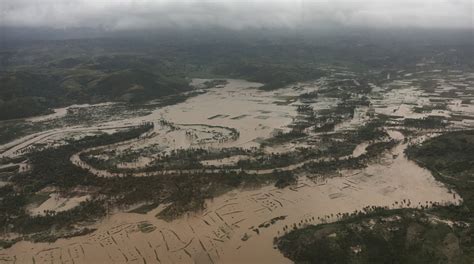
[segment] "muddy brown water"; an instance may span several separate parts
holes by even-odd
[[[305,225],[337,220],[340,214],[353,212],[367,206],[410,207],[427,206],[431,201],[443,204],[460,203],[459,195],[455,195],[442,184],[436,181],[429,171],[406,159],[402,152],[407,146],[407,142],[399,144],[379,160],[360,170],[342,170],[335,177],[313,178],[309,175],[300,178],[297,185],[281,189],[270,186],[254,189],[241,189],[231,191],[206,202],[206,209],[200,212],[194,212],[169,222],[157,218],[156,214],[163,210],[163,205],[145,214],[118,212],[112,213],[100,222],[93,225],[98,230],[91,234],[67,239],[60,239],[53,243],[18,242],[9,249],[0,250],[0,263],[196,263],[291,263],[272,244],[274,237],[281,236],[295,224],[300,227]],[[241,132],[240,139],[231,142],[219,143],[221,147],[241,146],[246,147],[259,146],[255,139],[268,137],[276,129],[285,129],[295,114],[295,106],[273,103],[276,99],[295,91],[262,92],[251,88],[259,85],[231,79],[226,87],[212,90],[203,95],[192,98],[185,103],[158,109],[148,116],[103,125],[107,128],[138,124],[144,121],[168,120],[178,124],[193,124],[216,125],[233,128]],[[417,100],[412,91],[400,92],[397,97],[384,98],[380,104],[407,102]],[[57,131],[51,131],[18,140],[18,149]],[[411,110],[400,108],[377,108],[377,112],[392,114],[412,114]],[[169,140],[170,148],[189,147],[192,143],[184,139],[178,143]],[[353,156],[363,155],[368,144],[364,142],[354,150]],[[389,130],[389,136],[403,142],[404,137],[400,132]],[[71,160],[82,167],[81,162],[76,154]],[[94,171],[102,176],[109,176],[106,172]],[[128,142],[112,146],[118,148],[125,146]],[[164,132],[157,125],[155,133]],[[289,169],[295,169],[299,164],[293,164]],[[273,219],[279,219],[273,224],[267,225]],[[424,137],[411,139],[415,141],[423,140]],[[343,126],[352,127],[352,122]]]
[[[113,214],[94,226],[99,229],[90,235],[68,239],[61,239],[52,244],[44,243],[19,242],[9,249],[0,251],[4,258],[16,259],[20,263],[53,263],[61,261],[79,263],[126,263],[130,262],[163,263],[290,263],[273,246],[272,242],[274,237],[284,234],[284,226],[292,227],[295,223],[314,224],[324,221],[337,221],[337,214],[361,209],[366,206],[415,207],[432,202],[439,202],[444,204],[461,202],[441,184],[434,179],[429,171],[406,159],[402,153],[407,145],[401,144],[396,147],[379,162],[369,165],[366,169],[341,171],[340,176],[327,179],[313,180],[306,178],[301,179],[297,186],[281,189],[269,186],[253,190],[235,190],[206,202],[206,208],[203,212],[190,213],[169,223],[154,217],[163,207],[158,208],[144,215],[122,212]],[[280,216],[287,217],[267,227],[258,226]],[[139,226],[146,224],[150,226],[149,232],[141,232]],[[403,137],[396,132],[391,132],[392,137]],[[407,203],[401,204],[404,199]]]

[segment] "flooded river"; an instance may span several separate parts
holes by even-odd
[[[337,176],[315,178],[308,175],[300,177],[297,185],[281,189],[270,186],[254,189],[240,189],[231,191],[206,202],[206,210],[191,213],[169,222],[155,217],[165,206],[165,204],[145,214],[118,212],[112,213],[100,222],[93,225],[98,230],[88,235],[59,240],[53,243],[18,242],[9,249],[0,250],[0,263],[169,263],[290,263],[273,245],[273,239],[296,227],[336,220],[344,213],[350,213],[368,206],[386,206],[392,208],[425,206],[435,202],[443,204],[460,203],[459,197],[435,180],[429,171],[406,159],[403,153],[409,142],[404,142],[404,136],[398,131],[388,130],[390,137],[400,141],[398,145],[363,169],[355,170],[341,170]],[[178,125],[201,125],[233,128],[240,132],[239,139],[227,142],[210,142],[210,146],[230,147],[237,146],[250,148],[258,145],[258,138],[267,138],[276,130],[285,130],[296,114],[294,105],[290,103],[274,103],[284,101],[289,91],[284,89],[277,92],[264,92],[253,89],[260,84],[231,79],[226,87],[213,89],[186,102],[156,110],[147,116],[103,125],[100,129],[109,129],[134,125],[146,121],[156,122],[163,119]],[[147,140],[125,143],[137,148],[142,144],[169,142],[164,147],[170,149],[187,148],[197,143],[192,140],[171,138],[169,133],[155,125],[155,130]],[[11,154],[32,142],[47,137],[57,131],[51,131],[21,139],[3,154]],[[116,176],[87,167],[76,154],[71,160],[77,165],[91,170],[99,176]],[[365,153],[368,143],[363,143],[356,147],[352,155],[359,156]],[[295,169],[302,164],[292,164],[287,170]],[[223,162],[232,163],[237,160],[228,159]],[[115,148],[122,147],[118,143]]]
[[[192,213],[168,223],[154,216],[164,207],[160,207],[144,215],[120,212],[111,215],[95,226],[98,230],[90,235],[68,239],[61,239],[52,244],[42,243],[21,242],[2,252],[3,256],[14,257],[20,263],[119,263],[157,263],[289,263],[272,245],[273,238],[283,234],[285,225],[292,228],[295,223],[299,226],[337,220],[340,213],[350,213],[368,206],[387,206],[392,208],[425,206],[431,202],[448,203],[460,203],[459,199],[433,178],[430,172],[407,160],[403,154],[406,144],[400,144],[378,162],[371,164],[366,169],[341,171],[340,177],[317,180],[305,178],[299,180],[298,185],[290,188],[280,189],[270,186],[254,190],[235,190],[207,202],[205,211]],[[397,132],[391,132],[392,137],[403,137]]]

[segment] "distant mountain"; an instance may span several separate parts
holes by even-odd
[[[20,118],[47,113],[50,108],[79,103],[95,103],[109,101],[116,101],[139,102],[190,90],[189,82],[185,78],[170,74],[154,73],[146,69],[117,69],[109,65],[106,70],[97,70],[104,67],[99,64],[91,64],[89,60],[84,60],[80,58],[70,58],[49,63],[49,67],[40,69],[35,67],[27,71],[23,70],[18,70],[0,73],[0,120]]]

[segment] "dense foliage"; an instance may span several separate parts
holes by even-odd
[[[278,246],[286,256],[298,263],[356,264],[369,263],[451,263],[470,263],[473,254],[465,251],[470,246],[469,238],[470,234],[465,232],[462,227],[451,227],[443,222],[437,222],[428,215],[418,211],[409,209],[389,211],[380,210],[365,216],[358,216],[332,224],[325,224],[307,227],[290,233],[279,240]]]
[[[7,72],[0,73],[0,120],[25,117],[47,113],[50,108],[80,103],[95,103],[109,101],[139,102],[190,90],[188,82],[182,75],[166,68],[152,69],[145,64],[137,63],[146,59],[134,57],[118,57],[121,59],[113,60],[115,56],[108,59],[101,57],[89,59],[79,59],[69,58],[50,64],[46,67],[32,66],[28,69],[11,69]]]

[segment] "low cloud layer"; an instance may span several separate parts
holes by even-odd
[[[74,27],[86,27],[110,30],[159,28],[170,27],[196,27],[217,26],[238,29],[251,27],[259,28],[263,27],[272,28],[312,28],[331,26],[372,27],[380,28],[389,27],[453,28],[474,28],[474,0],[272,0],[246,0],[216,0],[212,1],[198,0],[91,0],[0,0],[0,26],[69,28]]]

